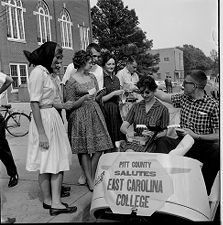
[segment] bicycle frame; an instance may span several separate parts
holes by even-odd
[[[0,106],[0,113],[3,114],[2,112],[4,112],[4,115],[3,116],[5,121],[7,117],[13,113],[14,112],[10,109]]]

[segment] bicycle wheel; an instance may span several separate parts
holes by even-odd
[[[31,121],[30,117],[24,113],[15,112],[11,114],[6,118],[6,129],[12,136],[17,137],[21,137],[26,135],[27,133],[28,135],[30,121]]]

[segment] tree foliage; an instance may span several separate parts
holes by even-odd
[[[184,69],[185,72],[195,69],[198,69],[206,71],[207,70],[211,69],[213,62],[210,57],[205,56],[205,55],[202,50],[191,45],[184,44],[183,47],[178,47],[179,49],[183,51]]]
[[[152,47],[152,40],[147,40],[146,33],[139,26],[138,28],[139,23],[138,18],[134,9],[129,10],[127,5],[124,7],[122,0],[98,0],[97,4],[91,10],[91,11],[93,38],[96,39],[101,47],[115,53],[118,59],[120,68],[125,64],[125,60],[126,56],[131,55],[135,55],[139,66],[138,70],[142,73],[147,73],[152,70],[158,70],[158,68],[154,67],[159,61],[159,55],[153,56],[145,52]]]

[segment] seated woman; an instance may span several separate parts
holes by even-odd
[[[124,151],[129,150],[139,152],[155,152],[156,148],[155,143],[152,141],[156,138],[166,135],[167,127],[169,123],[169,112],[166,106],[165,106],[159,101],[154,97],[154,93],[157,88],[157,86],[154,79],[150,76],[145,75],[141,77],[137,84],[137,88],[138,87],[143,99],[140,102],[134,103],[127,115],[125,120],[120,128],[121,132],[127,135],[127,137],[140,136],[147,136],[145,144],[139,144],[136,142],[123,142],[120,147],[120,151]],[[143,127],[142,125],[146,126],[147,130],[143,134],[139,132],[138,127]],[[134,131],[131,133],[130,129],[129,129],[132,124]]]

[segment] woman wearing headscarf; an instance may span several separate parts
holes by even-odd
[[[31,107],[33,115],[29,128],[28,145],[26,167],[27,171],[39,171],[38,179],[43,199],[43,208],[50,210],[50,215],[54,216],[63,213],[72,213],[77,210],[77,206],[70,207],[65,203],[61,202],[61,196],[60,198],[63,171],[67,171],[70,169],[71,161],[71,149],[64,125],[60,116],[56,109],[53,106],[53,102],[56,96],[56,88],[51,78],[51,73],[57,73],[61,66],[62,60],[62,49],[56,42],[47,42],[31,53],[27,51],[23,51],[30,64],[35,66],[34,67],[30,74],[28,87],[30,96]]]

